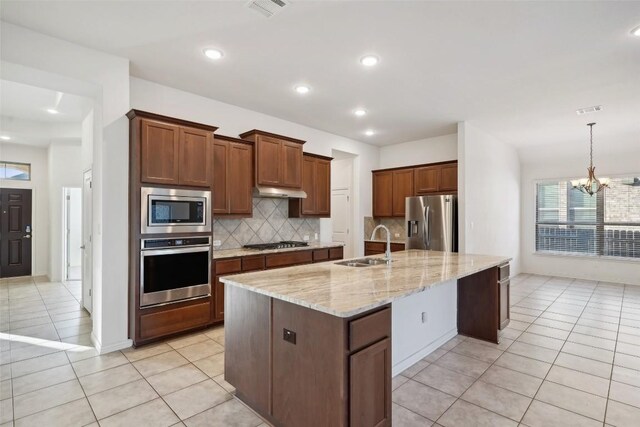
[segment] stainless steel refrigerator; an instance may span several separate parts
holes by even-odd
[[[406,198],[406,224],[407,230],[406,249],[423,249],[452,252],[458,252],[458,228],[457,195],[438,195],[436,196],[422,196]]]

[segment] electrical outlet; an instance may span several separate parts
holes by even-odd
[[[308,235],[304,235],[303,238],[304,241],[308,241],[310,240],[310,236]]]
[[[314,236],[314,240],[316,240],[317,242],[318,238],[318,233],[315,233]]]
[[[394,234],[395,238],[399,238],[400,236],[400,234],[398,233],[396,233]]]
[[[221,240],[214,240],[213,242],[213,246],[216,247],[222,246],[221,245]]]

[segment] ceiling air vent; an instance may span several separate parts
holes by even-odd
[[[579,115],[583,115],[585,114],[598,112],[603,110],[603,106],[599,105],[600,106],[595,106],[584,108],[583,108],[576,110],[576,113]]]
[[[280,0],[250,0],[245,6],[256,11],[269,18],[280,12],[288,4],[284,1]]]

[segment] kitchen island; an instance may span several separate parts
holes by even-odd
[[[227,286],[225,298],[225,379],[236,388],[236,396],[277,426],[382,426],[391,424],[391,377],[416,362],[458,333],[498,343],[498,330],[506,324],[501,314],[508,305],[508,258],[503,257],[410,250],[394,253],[391,263],[366,266],[350,266],[332,262],[236,275],[222,279]]]

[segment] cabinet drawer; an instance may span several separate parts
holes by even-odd
[[[210,322],[211,314],[211,305],[209,299],[207,301],[195,304],[148,314],[142,314],[140,317],[140,335],[142,339],[148,339],[167,335],[206,325]]]
[[[227,274],[232,273],[237,273],[241,271],[241,258],[235,258],[235,259],[215,261],[215,275]]]
[[[265,269],[265,256],[252,256],[248,257],[242,257],[242,271],[247,272],[261,270]]]
[[[349,323],[349,351],[355,351],[369,345],[386,337],[390,336],[391,330],[391,308],[386,308],[371,314],[354,320]]]
[[[325,261],[329,259],[329,249],[319,249],[317,250],[313,250],[313,262],[318,262]]]
[[[274,268],[282,267],[286,267],[295,265],[311,263],[313,258],[312,257],[312,251],[300,251],[284,253],[277,254],[267,255],[265,264],[267,269]]]
[[[391,252],[402,251],[406,250],[405,249],[405,244],[401,243],[391,243],[391,247],[390,248]]]
[[[372,254],[377,253],[384,253],[385,251],[385,243],[381,242],[374,242],[368,241],[366,242],[365,243],[365,251],[370,251]]]
[[[330,248],[329,251],[329,258],[332,260],[338,260],[343,258],[344,256],[343,251],[343,247],[338,247],[334,248]]]
[[[498,267],[499,272],[498,276],[499,276],[497,280],[502,281],[509,278],[510,274],[510,264],[508,263],[502,265]]]

